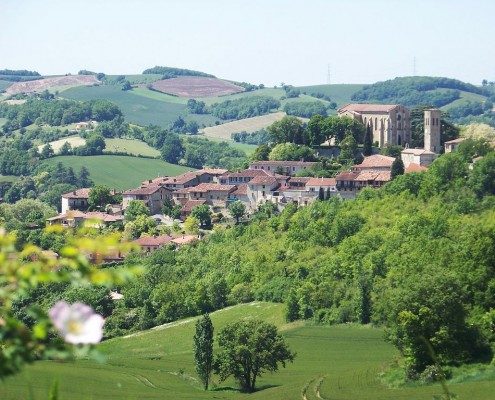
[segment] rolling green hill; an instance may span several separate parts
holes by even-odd
[[[297,88],[301,90],[301,92],[305,92],[309,95],[313,95],[317,93],[321,93],[330,97],[332,101],[335,101],[339,107],[346,104],[351,102],[351,98],[354,93],[362,89],[364,85],[360,84],[333,84],[329,85],[324,85],[302,86]]]
[[[96,184],[102,184],[112,188],[121,189],[126,189],[136,187],[144,180],[155,177],[168,175],[173,176],[178,175],[186,171],[191,170],[191,168],[171,164],[158,159],[152,159],[124,156],[103,155],[101,156],[59,156],[44,161],[44,163],[53,164],[60,162],[67,166],[71,166],[77,173],[83,165],[89,170],[91,178]]]
[[[106,358],[106,363],[102,364],[86,360],[65,363],[47,362],[37,362],[19,375],[0,383],[0,392],[5,400],[28,398],[32,392],[37,400],[45,398],[52,383],[56,378],[60,389],[60,399],[161,399],[165,398],[182,399],[262,399],[273,400],[298,399],[380,400],[413,399],[431,399],[433,395],[441,393],[439,385],[413,386],[396,389],[390,389],[380,382],[379,373],[387,368],[397,354],[391,345],[383,341],[383,330],[357,325],[313,326],[300,323],[283,324],[283,305],[270,303],[250,303],[231,307],[211,314],[216,333],[227,323],[249,317],[261,318],[277,325],[297,355],[294,363],[274,374],[266,374],[259,380],[257,392],[248,395],[239,393],[233,380],[221,383],[214,377],[213,388],[207,392],[201,389],[195,374],[192,350],[192,338],[194,330],[194,318],[179,321],[126,337],[109,340],[100,345],[99,350]],[[462,399],[490,400],[495,388],[495,381],[481,381],[450,385],[450,389]]]
[[[212,125],[217,119],[209,115],[188,115],[185,104],[173,102],[164,101],[134,93],[131,91],[122,91],[119,85],[104,85],[102,86],[84,87],[80,87],[69,89],[61,93],[61,96],[69,99],[78,100],[105,99],[113,102],[121,108],[127,121],[133,123],[145,126],[151,124],[167,127],[179,116],[183,117],[187,120],[195,120],[201,125]]]

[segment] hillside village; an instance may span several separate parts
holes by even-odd
[[[213,213],[223,216],[229,215],[229,205],[235,202],[243,203],[247,217],[266,203],[272,203],[280,212],[288,205],[306,206],[317,200],[327,200],[333,197],[353,200],[364,187],[379,188],[392,179],[392,168],[396,158],[379,154],[364,157],[362,162],[331,178],[300,176],[308,169],[317,163],[306,161],[252,161],[247,169],[234,171],[205,167],[199,170],[187,172],[177,176],[160,176],[143,181],[138,188],[131,188],[122,192],[122,202],[118,204],[109,204],[105,211],[87,212],[90,188],[83,188],[61,195],[61,214],[47,220],[47,224],[60,224],[64,226],[75,227],[89,220],[99,220],[102,226],[123,225],[125,210],[135,201],[142,202],[146,207],[150,216],[159,224],[172,225],[173,219],[162,214],[165,203],[180,207],[180,221],[184,222],[197,206],[207,205]],[[359,104],[349,104],[338,110],[339,116],[353,118],[371,129],[374,141],[380,148],[391,144],[405,146],[401,153],[401,159],[406,173],[426,171],[441,150],[440,109],[428,109],[424,111],[424,148],[409,148],[411,137],[410,111],[401,105]],[[183,245],[195,241],[198,236],[182,234],[175,238],[169,235],[139,237],[135,242],[148,252],[167,244]],[[463,139],[456,139],[445,143],[445,152],[452,152]]]
[[[0,65],[0,400],[398,400],[495,400],[495,53],[493,49],[495,1],[358,0],[336,1],[92,0],[57,2],[3,0],[1,4]]]

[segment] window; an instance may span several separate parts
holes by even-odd
[[[292,167],[292,171],[295,171],[295,167]]]
[[[377,123],[378,121],[376,117],[375,118],[375,130],[379,129],[378,128],[378,124]]]

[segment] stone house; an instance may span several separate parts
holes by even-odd
[[[413,148],[405,148],[401,153],[401,158],[404,164],[404,167],[407,168],[411,164],[415,164],[426,167],[430,165],[435,159],[437,155],[433,152],[425,149]]]
[[[458,139],[451,140],[444,143],[445,153],[449,153],[456,150],[458,148],[459,144],[463,142],[466,139],[464,138],[456,138]]]
[[[161,213],[162,208],[165,200],[172,198],[172,191],[166,187],[158,184],[149,184],[149,185],[135,189],[129,190],[123,192],[123,210],[125,211],[131,201],[136,200],[143,201],[148,208],[151,215]]]
[[[249,169],[254,170],[263,170],[273,174],[281,174],[289,176],[293,176],[299,171],[303,169],[310,168],[318,163],[315,162],[299,161],[256,161],[250,164]]]
[[[68,193],[62,194],[61,203],[61,213],[63,214],[70,210],[76,210],[85,211],[88,207],[88,203],[90,188],[82,188]]]

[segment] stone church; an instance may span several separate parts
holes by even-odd
[[[347,116],[357,120],[367,126],[371,126],[373,138],[373,142],[378,144],[378,147],[384,147],[388,145],[398,145],[405,146],[411,142],[411,131],[410,110],[401,105],[371,104],[348,104],[338,110],[338,116]]]

